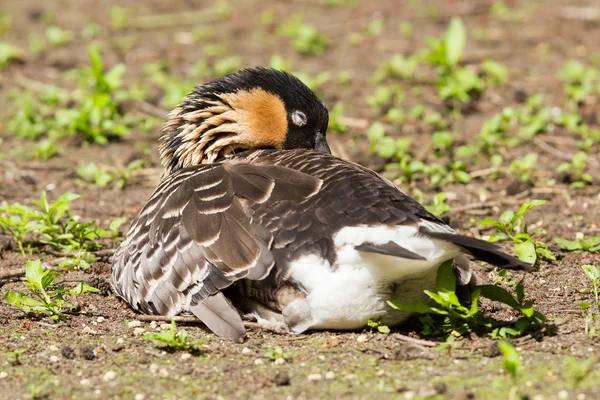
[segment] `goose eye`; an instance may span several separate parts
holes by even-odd
[[[293,124],[299,127],[306,125],[307,121],[307,116],[302,111],[296,110],[291,115],[291,119]]]

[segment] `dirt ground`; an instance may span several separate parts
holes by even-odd
[[[352,6],[331,6],[325,1],[229,1],[230,15],[220,18],[189,18],[195,12],[215,7],[212,1],[178,0],[166,1],[2,0],[0,11],[12,17],[11,27],[0,39],[27,49],[31,32],[42,34],[49,20],[75,34],[70,44],[30,55],[0,72],[0,203],[32,204],[44,189],[52,200],[68,190],[83,195],[73,205],[75,213],[104,227],[114,218],[124,216],[131,222],[161,177],[156,141],[160,122],[148,133],[139,130],[106,146],[84,145],[66,140],[62,154],[47,161],[29,160],[22,155],[33,143],[4,133],[2,128],[15,110],[7,93],[13,88],[24,90],[23,80],[68,86],[74,84],[63,77],[66,71],[88,62],[87,43],[80,33],[92,21],[102,28],[96,39],[104,44],[102,54],[107,67],[122,61],[126,67],[125,84],[144,83],[144,65],[155,60],[167,62],[169,76],[193,80],[189,72],[209,45],[223,45],[226,56],[240,55],[244,66],[267,65],[274,54],[290,59],[293,71],[330,72],[333,77],[318,90],[327,104],[344,101],[344,115],[354,122],[345,134],[328,134],[333,153],[381,171],[385,161],[367,151],[366,125],[381,118],[364,100],[375,91],[369,80],[382,62],[397,53],[410,54],[425,46],[425,37],[442,35],[454,14],[462,17],[470,36],[463,63],[467,65],[489,58],[503,63],[511,73],[505,86],[487,90],[450,128],[459,131],[460,143],[471,143],[484,121],[507,106],[520,107],[523,97],[542,92],[548,105],[564,104],[563,86],[556,73],[569,58],[600,66],[600,23],[569,17],[563,6],[600,7],[597,1],[508,1],[508,6],[527,12],[523,20],[505,20],[492,15],[492,1],[454,0],[353,2]],[[415,325],[391,334],[360,332],[315,332],[292,337],[251,329],[244,344],[235,344],[214,336],[199,324],[182,324],[192,338],[206,341],[198,353],[165,352],[139,334],[162,329],[160,323],[136,322],[136,314],[114,295],[86,294],[80,298],[81,310],[88,314],[69,317],[65,322],[53,323],[48,319],[31,319],[4,302],[0,303],[0,398],[244,399],[419,398],[486,399],[507,398],[513,384],[492,339],[472,335],[461,340],[462,346],[450,352],[406,342],[400,334],[420,338]],[[566,356],[582,361],[600,353],[600,342],[584,333],[585,322],[576,303],[590,298],[581,290],[590,286],[581,266],[585,264],[600,266],[600,253],[566,253],[554,247],[558,261],[541,262],[540,269],[526,278],[526,292],[556,328],[515,340],[523,366],[516,384],[518,396],[533,399],[600,399],[600,373],[597,367],[579,385],[574,384]],[[442,190],[450,194],[448,203],[453,209],[482,201],[497,201],[497,206],[450,214],[449,221],[458,231],[479,235],[491,233],[472,224],[472,218],[498,217],[504,210],[516,210],[525,199],[544,198],[549,203],[530,212],[528,222],[548,232],[538,238],[551,245],[557,237],[572,239],[579,233],[590,237],[600,232],[600,193],[598,181],[583,188],[547,183],[560,161],[555,153],[531,143],[503,151],[507,162],[534,151],[539,157],[531,185],[514,191],[515,179],[510,176],[493,180],[483,174],[466,185],[453,184],[434,189],[418,181],[404,187],[409,193],[419,189],[429,197]],[[124,190],[81,185],[75,172],[81,161],[120,167],[141,156],[147,163],[143,174],[136,174]],[[306,19],[329,37],[329,46],[321,56],[301,56],[291,48],[289,38],[276,34],[276,25],[297,11]],[[26,261],[9,237],[0,235],[0,273],[22,268]],[[431,130],[409,121],[388,134],[411,137],[418,148],[431,149]],[[103,283],[110,275],[110,260],[103,259],[84,272],[69,272],[62,279]],[[110,7],[117,5],[127,10],[133,23],[121,30],[111,26]],[[433,87],[423,85],[420,99],[433,108],[443,109]],[[383,31],[374,37],[364,33],[366,26],[377,17],[384,17]],[[0,293],[25,290],[20,279],[0,281]],[[264,353],[278,346],[291,355],[282,362],[264,358]],[[145,102],[159,109],[162,90],[152,84]],[[564,155],[578,151],[567,142],[553,141],[550,145]],[[591,124],[597,128],[600,109],[593,102],[589,107]],[[353,80],[347,86],[334,79],[340,71],[350,71]],[[489,167],[486,156],[466,167],[471,172]],[[413,35],[400,35],[397,26],[407,21],[413,24]],[[411,83],[403,82],[407,107],[416,104],[409,91]],[[26,348],[15,366],[7,352]],[[587,154],[599,160],[600,146],[597,142]],[[542,137],[570,137],[559,129]],[[495,309],[498,319],[512,316],[504,309]],[[494,279],[496,271],[481,269],[484,278]],[[55,256],[43,252],[35,256],[49,261]],[[143,16],[153,16],[152,25],[143,25]],[[265,21],[265,10],[272,10],[273,21]],[[140,143],[149,146],[150,152],[142,153]],[[201,27],[201,39],[191,40]]]

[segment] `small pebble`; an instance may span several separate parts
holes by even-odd
[[[366,342],[368,338],[367,335],[359,335],[356,340],[357,340],[358,343],[362,343]]]
[[[54,345],[51,345],[48,347],[49,351],[53,351],[54,352],[58,351],[58,347]]]
[[[80,380],[80,384],[85,386],[90,384],[90,380],[86,378]]]
[[[255,359],[254,364],[256,365],[260,365],[264,364],[264,363],[263,359],[257,358],[259,359]]]
[[[119,344],[123,344],[124,343],[124,339],[120,337],[120,339],[119,337],[116,342],[119,346]]]
[[[310,382],[313,382],[322,380],[322,375],[317,373],[318,374],[310,374],[307,376],[307,380]]]
[[[55,355],[51,355],[49,360],[51,361],[49,362],[55,363],[59,361],[59,357]]]
[[[92,335],[96,335],[98,333],[97,331],[93,329],[88,326],[87,326],[83,328],[82,333]]]
[[[159,370],[159,376],[165,378],[169,376],[168,370],[165,368],[163,368]]]
[[[191,358],[193,356],[189,353],[183,353],[182,355],[181,353],[180,359],[183,361],[185,361]]]
[[[275,365],[282,365],[286,362],[285,359],[281,358],[276,358],[274,362]]]
[[[277,372],[274,378],[274,382],[276,386],[286,386],[290,385],[290,378],[288,374],[284,373]]]
[[[4,371],[3,371],[1,372],[0,373],[0,379],[5,379],[8,375],[8,373]]]
[[[153,363],[152,363],[149,368],[150,372],[154,374],[158,372],[158,368],[159,368],[157,364]]]
[[[248,355],[252,354],[252,352],[248,347],[244,347],[241,352],[242,355]]]
[[[133,330],[133,334],[136,336],[141,336],[144,332],[145,334],[145,330],[144,328],[138,327]]]
[[[63,346],[61,349],[61,353],[64,358],[71,360],[75,358],[75,351],[72,347],[68,346]]]
[[[140,393],[139,393],[135,395],[135,400],[144,400],[145,396],[144,394]]]
[[[97,353],[96,349],[90,346],[80,347],[80,353],[83,358],[87,360],[93,360],[97,357]]]
[[[101,316],[99,316],[96,321],[97,323],[101,323],[105,321],[105,318]]]
[[[149,325],[152,329],[155,329],[157,326],[157,322],[155,321],[151,321]]]
[[[160,329],[163,330],[167,330],[171,329],[171,324],[163,323],[161,324],[160,325]]]
[[[128,327],[126,328],[133,328],[140,327],[142,324],[142,322],[138,320],[132,320],[134,321],[129,321],[126,326]]]
[[[558,398],[561,399],[567,399],[569,398],[569,394],[567,390],[562,390],[558,392]]]
[[[111,370],[111,371],[106,372],[103,377],[102,380],[106,382],[114,380],[116,377],[116,372],[115,372]]]
[[[334,372],[332,371],[328,371],[325,375],[325,379],[328,380],[334,380],[336,376]]]

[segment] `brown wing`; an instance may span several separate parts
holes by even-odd
[[[319,190],[321,183],[320,179],[280,166],[256,166],[244,163],[221,164],[203,165],[179,171],[165,178],[157,188],[132,225],[124,241],[115,254],[113,262],[113,282],[117,293],[138,310],[148,313],[172,316],[186,309],[193,312],[217,333],[238,339],[243,327],[239,316],[219,291],[240,278],[260,279],[266,276],[275,263],[269,250],[272,240],[272,232],[253,222],[251,207],[262,203],[287,199],[303,199],[311,196]],[[211,295],[215,298],[205,302]]]

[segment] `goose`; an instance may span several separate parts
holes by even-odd
[[[326,139],[329,112],[321,100],[300,80],[287,72],[259,67],[238,71],[195,88],[168,116],[159,138],[159,151],[166,173],[133,223],[113,258],[112,283],[117,294],[139,312],[173,317],[179,314],[193,314],[216,334],[240,343],[246,335],[242,317],[251,317],[261,323],[279,326],[296,335],[309,330],[356,330],[375,319],[388,326],[403,324],[411,313],[390,308],[388,299],[407,303],[425,300],[424,289],[434,290],[437,270],[446,261],[453,260],[458,283],[466,286],[473,278],[467,255],[501,268],[530,271],[533,267],[501,251],[488,242],[458,234],[453,229],[388,180],[368,168],[332,155]]]

